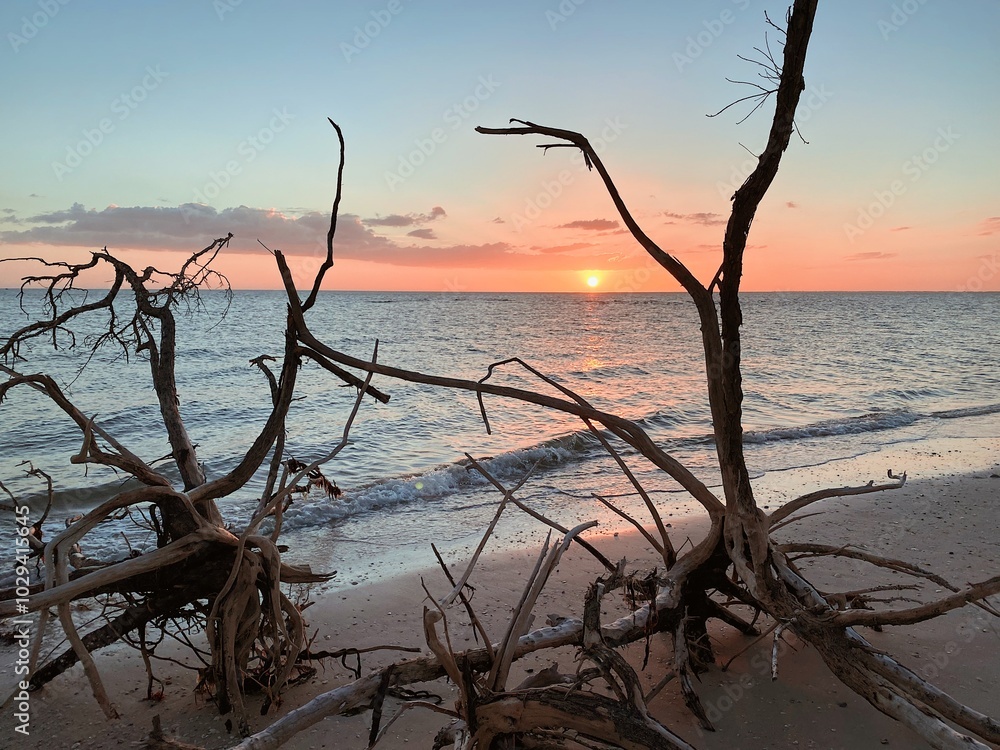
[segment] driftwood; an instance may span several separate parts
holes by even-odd
[[[795,553],[852,555],[854,551],[777,544],[769,534],[803,516],[794,514],[820,500],[896,489],[905,483],[905,473],[887,484],[818,490],[795,499],[767,516],[757,507],[743,452],[741,419],[740,328],[742,323],[739,296],[744,250],[757,207],[774,178],[795,127],[794,114],[804,84],[803,69],[816,6],[815,0],[797,0],[787,18],[781,60],[768,54],[763,77],[769,87],[752,96],[758,106],[773,95],[776,109],[767,143],[752,174],[734,194],[719,269],[707,285],[696,278],[679,259],[660,249],[633,218],[601,159],[583,134],[515,119],[507,128],[477,128],[482,134],[549,138],[540,148],[569,148],[581,151],[586,165],[598,173],[631,236],[687,291],[699,312],[715,441],[723,482],[723,498],[718,498],[628,421],[600,410],[550,380],[560,396],[495,385],[486,379],[474,382],[366,363],[309,341],[312,350],[340,364],[403,380],[471,391],[477,394],[511,398],[578,416],[587,425],[620,439],[676,480],[706,509],[712,524],[708,535],[683,555],[676,556],[653,506],[650,511],[660,539],[647,532],[646,539],[666,560],[655,600],[629,617],[601,628],[602,642],[610,647],[646,636],[649,627],[674,634],[674,669],[664,679],[680,678],[685,701],[706,728],[711,728],[689,676],[714,659],[705,636],[705,620],[714,616],[748,633],[754,629],[710,598],[715,590],[768,614],[776,622],[775,640],[788,630],[816,649],[835,675],[882,712],[899,719],[936,748],[982,747],[1000,738],[995,722],[945,695],[891,657],[872,649],[853,626],[916,622],[971,602],[994,612],[984,599],[1000,590],[997,578],[959,588],[949,584],[952,595],[906,609],[850,609],[842,604],[861,600],[874,589],[821,593],[797,570],[790,556]],[[439,737],[435,747],[495,747],[499,737],[515,737],[526,746],[576,747],[568,733],[549,734],[557,710],[563,727],[573,727],[594,741],[617,747],[684,746],[678,737],[645,738],[636,746],[621,725],[613,739],[595,727],[584,728],[594,704],[576,705],[567,696],[582,696],[558,684],[530,697],[503,693],[495,662],[487,670],[486,649],[449,655],[434,631],[427,630],[440,672],[447,672],[462,692],[457,719]],[[242,749],[271,747],[326,715],[368,704],[379,679],[374,675],[321,696],[240,745]],[[539,630],[521,637],[519,649],[574,643],[585,653],[592,643],[582,622],[568,620],[556,628]],[[866,555],[862,559],[940,582],[944,579],[899,561],[882,561]],[[391,680],[404,680],[416,662],[394,665]],[[632,717],[644,716],[640,700],[626,700]],[[509,636],[493,647],[503,655],[512,647]],[[427,610],[436,622],[444,618],[444,609]],[[630,694],[625,684],[618,684],[619,698]],[[508,634],[517,633],[517,611]],[[771,673],[778,677],[776,649]],[[474,673],[460,674],[459,663]]]
[[[766,52],[760,90],[747,99],[757,108],[773,97],[775,108],[768,139],[752,173],[733,196],[718,270],[706,284],[647,235],[633,217],[604,164],[584,134],[517,119],[505,128],[476,128],[482,134],[547,138],[540,147],[576,149],[600,179],[633,239],[688,293],[700,317],[707,389],[723,491],[718,496],[634,423],[590,403],[518,359],[494,363],[480,381],[423,373],[339,352],[310,332],[307,319],[332,260],[343,167],[344,138],[336,124],[341,160],[325,258],[305,301],[299,297],[283,253],[272,252],[287,296],[286,347],[276,376],[263,356],[250,360],[267,378],[273,411],[243,459],[227,476],[206,482],[180,416],[173,372],[176,328],[171,309],[215,277],[208,264],[230,238],[221,238],[191,257],[178,274],[134,270],[104,250],[83,265],[57,264],[55,273],[28,279],[45,287],[52,317],[15,332],[0,354],[16,360],[22,342],[66,330],[76,316],[103,309],[115,312],[103,340],[148,356],[164,424],[183,486],[180,490],[71,404],[52,379],[7,369],[0,398],[21,385],[40,390],[78,425],[84,443],[74,460],[112,466],[137,478],[144,487],[117,495],[45,545],[46,583],[29,597],[31,612],[55,606],[73,648],[60,659],[84,661],[96,699],[110,716],[115,710],[89,651],[108,640],[104,630],[78,637],[66,609],[71,601],[109,591],[143,597],[153,613],[172,607],[150,576],[166,573],[209,611],[206,626],[212,651],[210,674],[220,709],[234,712],[243,750],[273,748],[327,716],[372,708],[371,744],[383,737],[385,697],[391,688],[447,677],[460,694],[454,708],[433,706],[450,719],[433,746],[463,748],[690,748],[690,744],[650,715],[645,703],[670,680],[677,679],[685,703],[706,731],[713,728],[691,677],[716,661],[706,622],[716,618],[748,635],[759,631],[725,605],[736,601],[770,617],[773,628],[772,677],[780,679],[777,643],[789,631],[816,650],[834,674],[877,709],[907,725],[935,748],[982,748],[1000,741],[998,722],[953,699],[865,640],[854,627],[913,624],[969,603],[997,616],[986,597],[1000,592],[1000,576],[959,587],[930,571],[848,547],[775,542],[771,533],[805,516],[799,512],[821,500],[897,489],[907,476],[889,473],[890,483],[818,490],[791,501],[767,516],[757,505],[743,451],[740,282],[750,225],[791,140],[817,0],[796,0],[786,18],[781,56]],[[494,520],[467,569],[455,579],[443,564],[453,590],[437,601],[428,595],[422,629],[431,656],[396,662],[314,699],[252,735],[242,688],[249,673],[266,685],[266,706],[274,701],[304,649],[302,618],[279,584],[319,577],[281,564],[277,535],[284,503],[300,483],[340,449],[307,464],[282,461],[284,423],[301,359],[308,358],[359,391],[341,446],[364,394],[388,399],[370,385],[374,375],[476,393],[489,431],[484,396],[513,399],[576,416],[596,435],[644,501],[653,529],[642,534],[665,565],[653,580],[627,574],[582,538],[586,525],[570,530],[532,510],[514,496],[524,482],[508,489],[473,462],[502,495]],[[543,549],[501,639],[458,653],[451,645],[449,610],[460,603],[480,635],[486,634],[463,591],[496,521],[508,507],[518,507],[561,533],[561,542]],[[157,507],[162,532],[159,550],[77,575],[68,572],[68,552],[102,517],[144,501]],[[903,597],[873,598],[876,592],[909,590],[909,584],[822,593],[795,566],[797,557],[846,556],[944,586],[949,594],[908,607],[882,607]],[[529,631],[533,606],[564,548],[580,543],[608,569],[585,595],[584,617]],[[688,549],[675,547],[655,505],[613,445],[619,440],[674,480],[700,504],[711,522],[707,534]],[[671,668],[646,696],[616,648],[656,632],[670,633],[675,648]],[[509,686],[511,663],[526,653],[574,645],[587,666],[572,677],[551,671],[539,682]],[[273,450],[265,494],[241,533],[224,528],[215,501],[242,488]],[[100,264],[113,268],[116,280],[106,296],[87,305],[65,308],[61,296],[83,272]],[[498,368],[510,363],[524,366],[555,394],[488,382]],[[635,612],[609,623],[600,623],[600,598],[623,586],[634,601]],[[207,557],[225,564],[225,579],[196,584],[192,570]],[[128,289],[136,310],[123,325],[117,306]],[[136,630],[147,622],[128,609],[120,622]],[[259,533],[260,523],[274,513],[275,529],[268,537]],[[432,707],[423,701],[411,701],[400,711]],[[13,614],[13,601],[2,601],[0,616]],[[645,524],[616,510],[636,527]]]
[[[228,282],[210,266],[232,235],[218,239],[191,255],[176,272],[134,268],[104,248],[82,264],[37,260],[46,272],[25,278],[22,287],[41,286],[47,315],[12,333],[0,349],[6,380],[0,382],[0,402],[26,386],[41,392],[79,427],[83,444],[71,462],[108,466],[137,480],[140,488],[124,490],[79,518],[44,544],[33,541],[34,552],[44,560],[44,581],[31,587],[26,603],[7,590],[0,599],[0,618],[38,611],[39,621],[31,651],[31,685],[34,690],[81,661],[95,698],[109,719],[118,715],[92,652],[123,638],[137,644],[149,669],[151,646],[146,629],[175,628],[175,621],[186,621],[207,632],[212,663],[200,683],[209,687],[222,713],[234,712],[238,731],[250,734],[243,692],[250,683],[263,686],[267,706],[275,701],[307,653],[303,618],[281,584],[320,582],[329,577],[283,563],[278,547],[281,512],[303,478],[335,495],[340,489],[324,477],[320,467],[346,446],[350,427],[365,394],[386,403],[389,396],[370,385],[372,374],[360,377],[331,362],[326,369],[358,391],[353,410],[344,426],[342,438],[326,455],[304,465],[284,456],[284,425],[303,355],[296,326],[313,304],[331,262],[342,185],[343,141],[340,128],[331,121],[341,143],[341,161],[327,244],[327,260],[316,274],[310,294],[303,303],[293,291],[298,317],[287,321],[286,346],[280,360],[267,354],[250,360],[266,376],[273,410],[238,465],[223,476],[208,482],[182,417],[175,374],[178,352],[177,307],[197,305],[201,289],[215,286],[228,293]],[[120,442],[95,419],[78,409],[50,375],[22,373],[16,368],[29,341],[46,338],[74,347],[77,342],[73,329],[79,319],[101,313],[107,318],[104,330],[86,341],[93,355],[103,345],[117,346],[126,357],[146,358],[163,428],[182,487],[176,489],[166,475]],[[156,550],[111,562],[89,561],[78,551],[96,526],[110,517],[148,505],[152,506],[148,521],[159,539]],[[225,523],[215,501],[241,490],[267,458],[271,454],[265,491],[252,518],[245,519],[242,532],[232,533]],[[108,594],[124,598],[125,610],[102,626],[82,634],[70,615],[71,602]],[[72,293],[97,268],[109,268],[115,276],[110,288],[93,301],[75,305]],[[52,606],[71,649],[42,659],[44,634]],[[271,515],[277,517],[271,534],[259,534],[260,524]],[[280,363],[277,376],[266,366],[269,361]],[[40,531],[48,511],[33,525]]]

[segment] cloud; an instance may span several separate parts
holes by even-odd
[[[555,246],[532,246],[530,250],[536,250],[542,253],[548,254],[570,252],[594,246],[594,243],[580,242],[567,245]]]
[[[212,239],[233,232],[234,238],[229,247],[238,252],[264,252],[256,242],[258,238],[269,246],[291,254],[324,253],[329,222],[329,214],[312,211],[299,215],[287,214],[277,210],[242,206],[220,210],[201,204],[185,204],[175,207],[121,207],[113,205],[101,210],[89,209],[78,203],[67,209],[34,215],[23,223],[36,225],[20,231],[0,231],[0,241],[5,243],[128,249],[190,251],[207,245]],[[407,265],[435,265],[443,262],[443,256],[431,254],[421,260],[417,246],[404,247],[368,229],[357,215],[344,214],[339,217],[335,245],[335,257]],[[485,252],[486,259],[496,257],[494,249]],[[450,256],[457,258],[461,253],[456,249]],[[476,252],[472,249],[469,257],[476,258]]]
[[[845,257],[846,260],[851,261],[857,261],[880,260],[891,258],[897,256],[899,253],[890,253],[878,251],[871,251],[867,252],[860,252]]]
[[[277,210],[242,206],[219,210],[202,204],[185,204],[175,207],[111,206],[97,211],[77,203],[69,208],[38,214],[22,221],[24,229],[0,231],[0,243],[65,247],[109,248],[113,252],[122,250],[191,251],[205,247],[214,239],[232,232],[234,236],[227,252],[257,254],[267,252],[257,243],[257,239],[289,255],[324,255],[330,216],[326,212],[308,211],[297,215]],[[401,244],[398,240],[376,234],[357,215],[343,214],[339,217],[334,247],[335,258],[365,261],[395,266],[457,268],[493,268],[521,266],[537,270],[572,269],[604,266],[612,253],[598,253],[582,256],[535,252],[506,243],[462,244],[435,247],[421,244]],[[420,228],[414,239],[427,240],[430,229]],[[442,210],[427,215],[444,215]]]
[[[1000,216],[995,216],[984,219],[979,225],[980,230],[979,234],[983,236],[990,235],[1000,232]]]
[[[420,225],[434,221],[447,215],[443,208],[439,206],[434,206],[429,214],[410,213],[404,215],[396,214],[392,214],[388,216],[363,219],[363,223],[368,226],[402,227]]]
[[[578,220],[556,226],[557,229],[578,229],[598,231],[617,229],[620,224],[616,221],[601,219],[593,219],[589,220]]]
[[[727,222],[720,214],[712,212],[697,212],[684,214],[665,211],[661,214],[668,219],[676,219],[706,226],[711,226],[724,224]]]
[[[174,207],[123,207],[112,205],[102,210],[90,209],[76,202],[70,208],[33,215],[23,221],[32,227],[24,230],[0,232],[0,241],[15,244],[45,244],[59,246],[137,248],[156,250],[190,250],[204,246],[213,238],[224,236],[229,232],[252,243],[258,237],[264,241],[281,240],[284,244],[303,247],[317,243],[322,245],[329,222],[329,215],[312,212],[297,216],[287,215],[273,209],[250,208],[243,206],[219,210],[205,205],[189,203]],[[375,242],[377,238],[361,226],[356,217],[341,216],[341,229],[357,242]]]
[[[791,209],[795,209],[799,207],[799,204],[793,201],[787,201],[785,204],[787,208]]]
[[[407,237],[413,237],[428,240],[433,240],[437,239],[433,229],[425,228],[413,230],[407,233]]]

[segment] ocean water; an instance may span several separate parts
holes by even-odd
[[[991,433],[1000,421],[999,294],[768,293],[744,295],[744,423],[748,462],[754,477],[876,451],[892,443],[927,440],[939,434]],[[486,397],[493,433],[487,436],[474,395],[374,377],[373,384],[393,396],[387,406],[366,399],[351,432],[349,445],[325,470],[345,492],[339,501],[311,494],[297,499],[286,515],[283,540],[314,564],[358,568],[375,559],[429,558],[429,543],[457,549],[480,535],[501,496],[469,468],[463,454],[475,455],[501,481],[512,484],[535,469],[518,497],[568,526],[596,511],[591,493],[619,496],[624,508],[634,508],[629,486],[582,422],[532,406]],[[491,362],[517,356],[604,408],[637,421],[661,444],[712,486],[718,484],[696,313],[683,294],[622,294],[324,293],[308,318],[312,331],[331,346],[358,357],[370,357],[377,338],[379,362],[435,374],[479,379]],[[229,302],[219,293],[204,294],[202,307],[179,316],[178,382],[182,413],[210,477],[219,476],[237,463],[270,411],[267,383],[247,361],[261,354],[280,355],[285,306],[281,292],[239,292]],[[15,367],[21,371],[54,374],[74,402],[135,453],[153,462],[169,452],[149,382],[148,363],[107,346],[89,360],[84,343],[107,325],[100,316],[77,329],[78,349],[70,349],[68,335],[31,344]],[[123,478],[108,469],[70,464],[82,441],[73,424],[41,395],[21,386],[0,403],[0,482],[39,512],[44,505],[44,485],[24,475],[24,460],[52,475],[56,492],[51,530],[120,490]],[[287,453],[305,462],[321,456],[339,441],[356,393],[308,361],[299,374],[299,397],[289,415]],[[123,553],[122,531],[139,550],[153,546],[153,538],[123,520],[103,525],[87,543],[87,554],[108,559]],[[685,498],[670,479],[632,461],[639,477],[665,509],[684,507]],[[263,472],[239,494],[223,501],[223,511],[236,527],[248,516],[262,487]],[[0,290],[0,336],[27,323],[14,290]],[[548,389],[511,364],[494,375],[493,382]],[[41,297],[29,295],[24,308],[36,311]]]

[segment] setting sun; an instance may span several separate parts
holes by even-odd
[[[600,278],[596,275],[590,275],[586,280],[586,284],[591,288],[596,288],[600,282]]]

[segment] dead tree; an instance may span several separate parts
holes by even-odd
[[[138,488],[119,492],[42,545],[40,530],[32,554],[44,560],[44,577],[28,596],[27,611],[40,613],[32,651],[31,686],[37,688],[80,661],[99,705],[110,719],[117,713],[91,653],[124,637],[141,648],[148,667],[152,644],[146,630],[171,621],[192,621],[206,630],[211,654],[202,684],[209,685],[222,713],[234,712],[240,733],[249,733],[244,700],[245,685],[262,686],[269,706],[297,671],[301,655],[307,652],[303,619],[282,585],[325,581],[328,576],[283,563],[279,550],[280,514],[302,479],[339,493],[334,483],[325,483],[320,467],[344,447],[350,426],[365,394],[387,402],[388,396],[356,376],[302,346],[298,325],[314,302],[332,260],[343,173],[344,143],[339,126],[332,123],[339,137],[341,156],[325,257],[305,301],[295,300],[300,315],[288,318],[277,375],[266,364],[276,358],[263,355],[250,360],[267,378],[272,409],[239,463],[223,476],[208,480],[183,419],[175,372],[178,354],[178,307],[197,304],[202,289],[216,287],[228,292],[228,283],[210,264],[231,240],[231,234],[192,254],[177,271],[135,268],[105,248],[82,263],[50,262],[37,258],[17,259],[43,264],[44,272],[25,278],[21,288],[42,287],[46,315],[12,333],[0,349],[6,379],[0,383],[0,401],[13,399],[19,389],[32,388],[42,393],[77,425],[82,445],[70,462],[106,466],[138,481]],[[78,320],[105,315],[100,332],[85,341],[91,356],[103,345],[118,347],[125,357],[146,359],[163,429],[180,486],[113,436],[95,418],[79,410],[51,375],[23,373],[27,343],[37,340],[74,347]],[[338,378],[357,389],[357,398],[341,438],[328,453],[306,464],[283,456],[285,423],[302,360],[315,359]],[[87,534],[112,515],[150,505],[148,522],[157,534],[156,550],[104,561],[86,560],[78,551]],[[225,522],[216,501],[241,490],[270,456],[266,485],[252,518],[230,519],[237,531]],[[75,600],[114,596],[120,609],[102,626],[80,634],[69,610]],[[50,608],[55,608],[70,649],[41,663],[40,656]],[[114,276],[109,289],[81,303],[76,293],[94,269],[110,269]],[[14,591],[0,593],[0,619],[17,613]],[[270,533],[262,533],[260,525],[270,516],[278,517]]]
[[[599,175],[625,226],[642,248],[684,288],[698,310],[716,451],[723,481],[721,499],[657,445],[636,424],[596,408],[564,386],[546,380],[560,391],[559,396],[487,383],[495,367],[478,383],[361,361],[311,340],[307,344],[333,362],[403,380],[477,392],[522,401],[577,416],[597,434],[617,437],[678,482],[703,506],[712,523],[708,535],[683,555],[677,555],[661,523],[658,537],[646,536],[664,559],[666,568],[649,603],[624,619],[601,626],[593,621],[594,592],[587,597],[591,621],[568,619],[556,626],[527,633],[520,627],[536,587],[534,577],[502,641],[485,648],[456,654],[444,647],[436,626],[446,618],[444,600],[425,611],[425,636],[435,657],[403,662],[323,695],[241,744],[241,750],[272,748],[327,715],[379,704],[386,687],[447,675],[461,690],[452,725],[439,737],[436,747],[493,748],[508,740],[539,747],[689,747],[665,727],[652,729],[627,674],[602,649],[642,638],[652,630],[672,633],[675,653],[673,676],[679,680],[685,701],[705,729],[713,729],[689,677],[715,659],[705,626],[712,617],[748,633],[754,628],[711,598],[715,591],[771,616],[781,631],[790,630],[814,647],[837,677],[882,712],[904,723],[935,748],[984,748],[1000,741],[1000,724],[945,694],[889,655],[872,647],[854,627],[914,624],[971,603],[997,616],[985,598],[1000,591],[1000,576],[959,587],[915,566],[851,549],[775,543],[770,534],[798,511],[821,499],[902,487],[906,477],[888,474],[892,482],[813,491],[767,515],[756,503],[743,449],[740,285],[747,239],[757,208],[775,177],[795,127],[794,115],[804,84],[803,71],[817,0],[796,0],[787,17],[781,59],[768,55],[764,78],[774,86],[760,89],[758,106],[773,95],[775,108],[768,139],[753,172],[734,194],[717,273],[705,283],[646,234],[630,212],[600,157],[583,134],[516,119],[508,128],[476,128],[481,133],[549,138],[539,148],[572,148],[582,153],[585,164]],[[632,723],[596,726],[587,722],[597,705],[558,685],[531,694],[509,689],[498,676],[507,660],[532,650],[574,644],[600,662],[597,671],[619,696]],[[878,567],[934,580],[952,592],[938,599],[903,608],[852,608],[843,606],[872,591],[821,592],[796,568],[792,553],[853,557]],[[277,260],[290,293],[290,277],[280,255]],[[505,502],[514,502],[513,492],[500,488]],[[647,502],[654,522],[658,519],[654,504]],[[556,731],[555,725],[574,728],[572,733]]]

